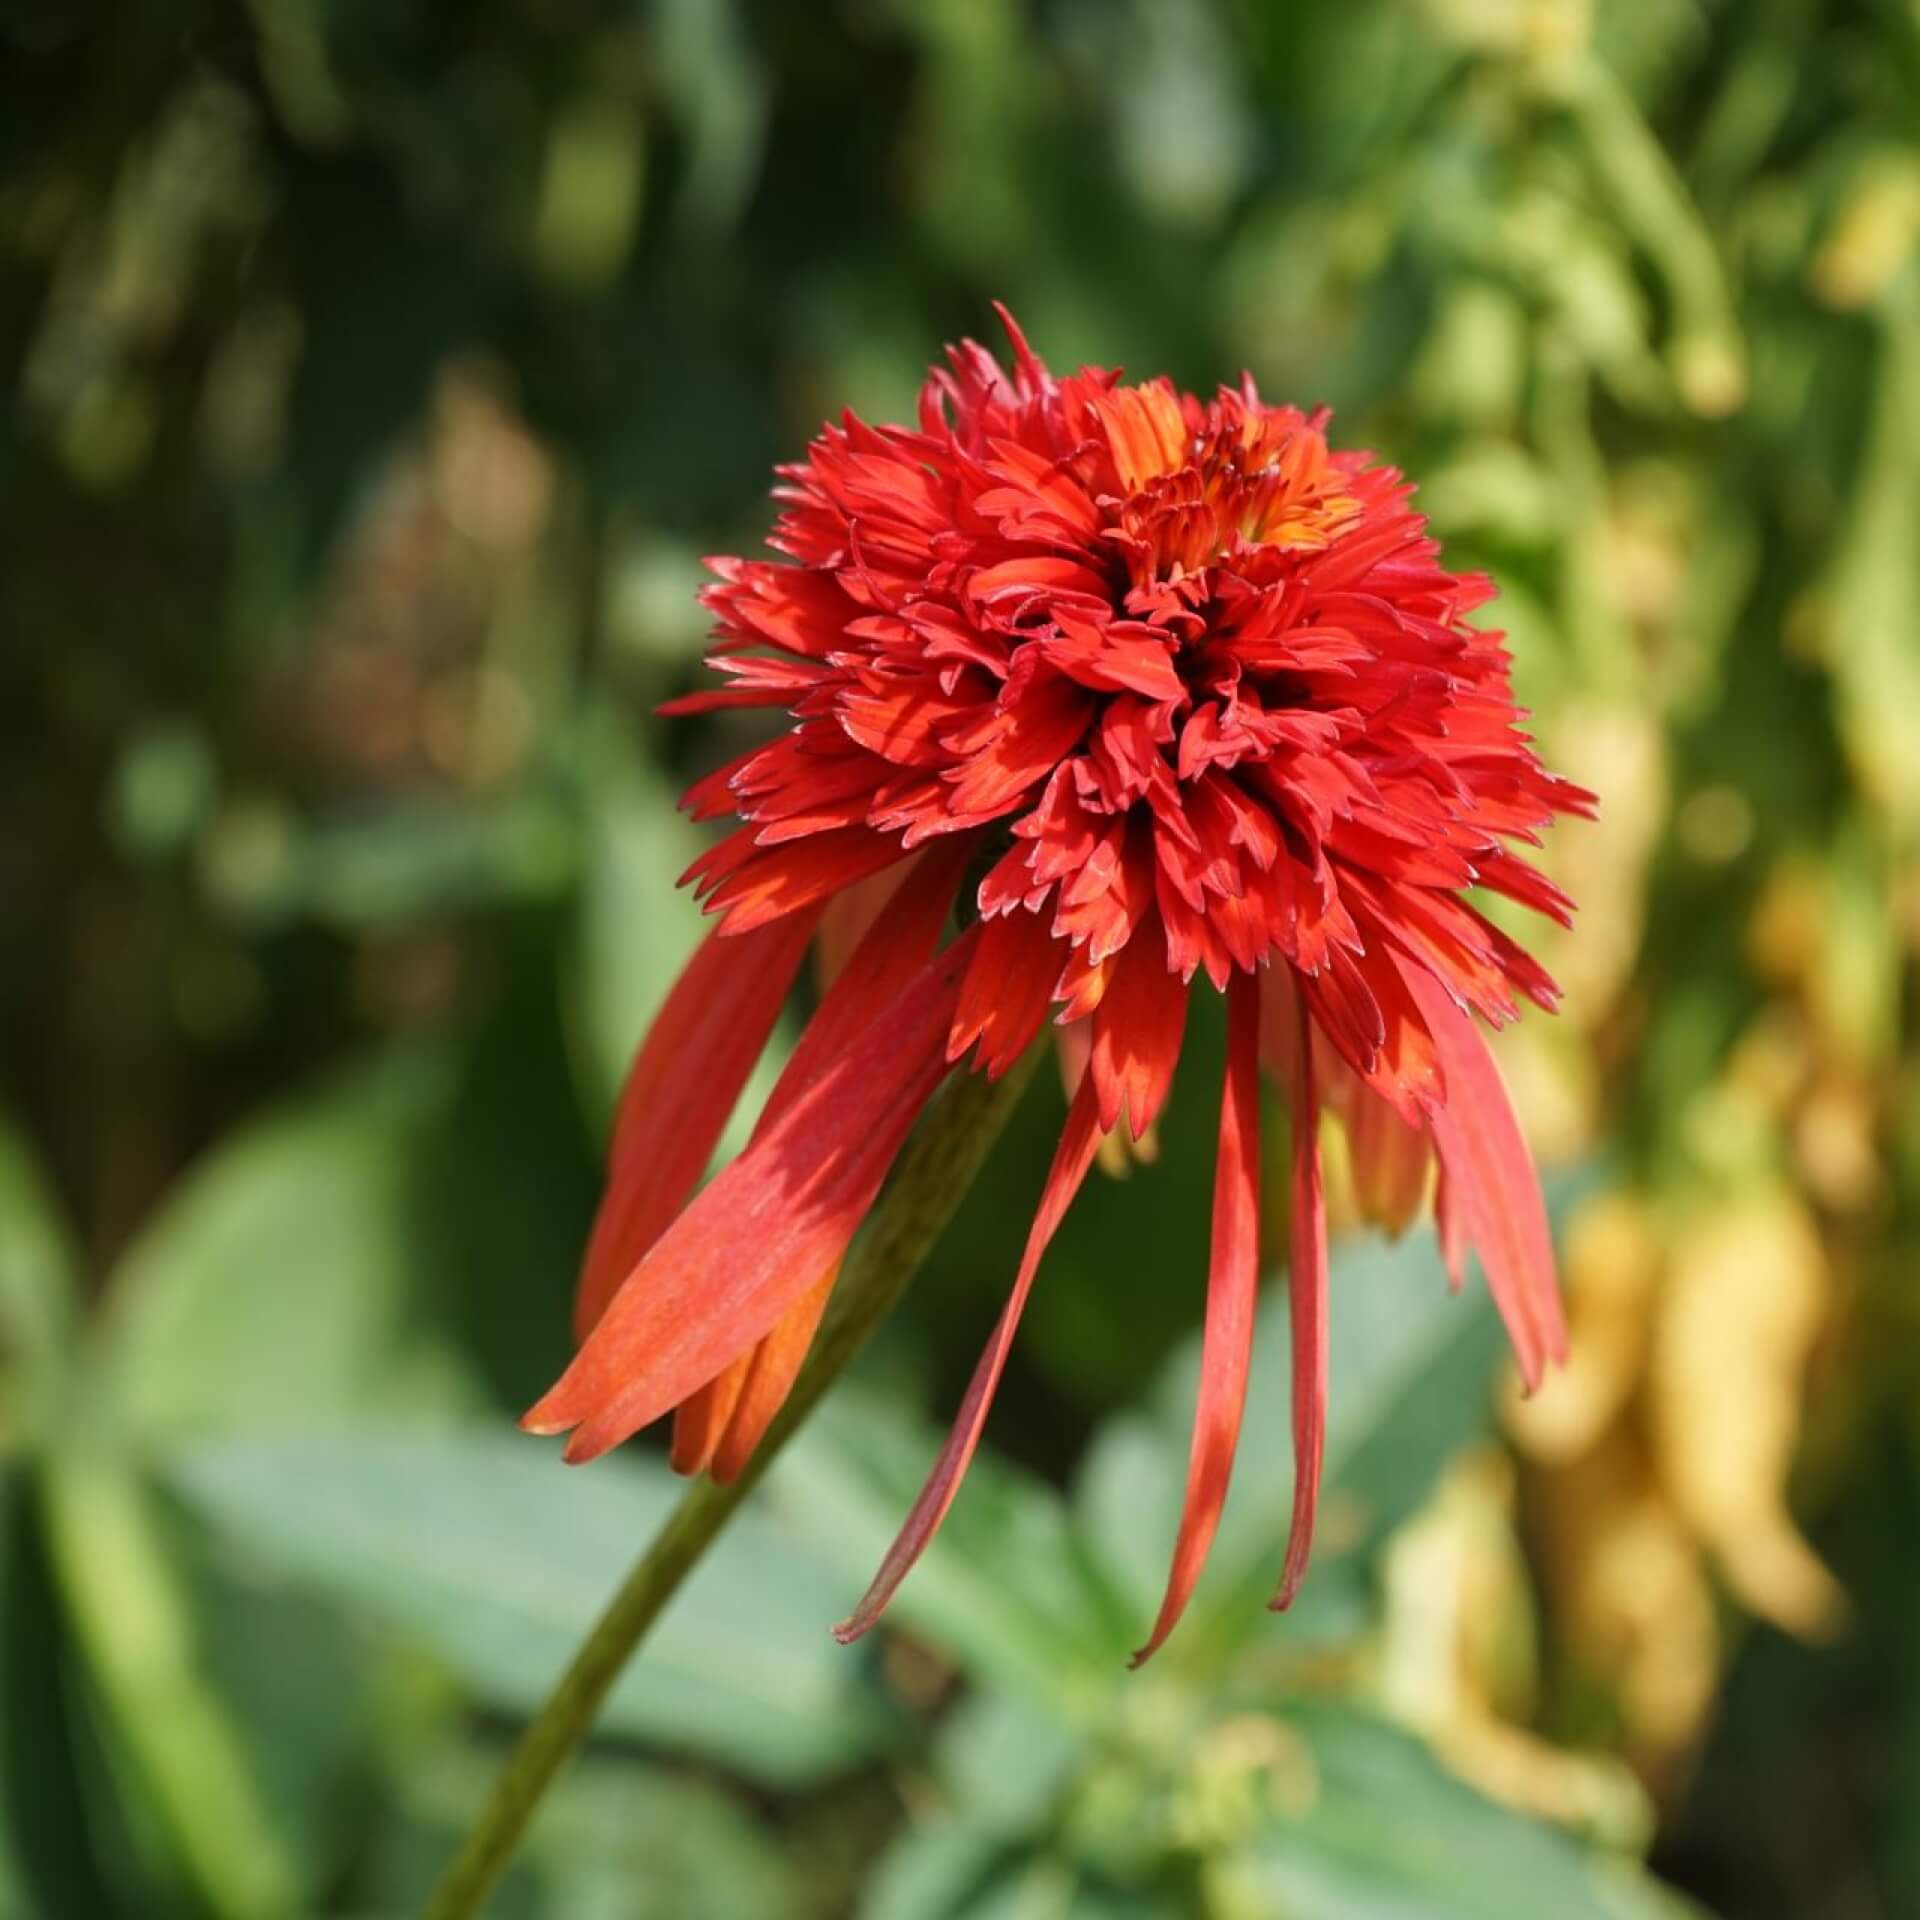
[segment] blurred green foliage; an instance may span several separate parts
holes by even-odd
[[[860,1380],[806,1434],[615,1697],[596,1749],[547,1810],[496,1910],[525,1920],[1117,1920],[1900,1919],[1920,1906],[1920,368],[1920,17],[1906,0],[838,0],[499,0],[463,7],[339,0],[11,0],[0,15],[0,1916],[397,1916],[417,1903],[503,1747],[671,1496],[654,1452],[571,1475],[508,1420],[557,1370],[604,1124],[631,1044],[698,930],[672,880],[698,841],[670,796],[732,745],[730,720],[667,728],[651,709],[696,677],[698,555],[758,540],[769,468],[840,406],[900,418],[933,351],[1008,299],[1043,352],[1336,405],[1336,435],[1403,463],[1457,558],[1489,568],[1549,759],[1604,795],[1604,817],[1547,850],[1583,921],[1546,943],[1568,1010],[1518,1031],[1502,1057],[1544,1155],[1594,1170],[1560,1210],[1577,1353],[1538,1401],[1514,1405],[1487,1313],[1446,1295],[1426,1239],[1341,1246],[1325,1547],[1294,1617],[1264,1613],[1290,1473],[1270,1339],[1216,1562],[1179,1637],[1129,1678],[1171,1542],[1194,1364],[1219,1022],[1198,1018],[1159,1164],[1086,1196],[1049,1259],[983,1462],[880,1643],[842,1653],[826,1638],[904,1508],[1011,1272],[1059,1101],[1042,1086]]]

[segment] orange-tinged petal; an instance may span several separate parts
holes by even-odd
[[[711,1459],[712,1476],[723,1485],[738,1477],[790,1392],[813,1341],[839,1273],[837,1260],[813,1287],[793,1305],[754,1351],[726,1431]]]
[[[575,1304],[575,1337],[584,1339],[611,1297],[684,1203],[706,1168],[740,1094],[770,1034],[814,928],[817,914],[799,914],[757,933],[731,939],[714,930],[695,952],[657,1014],[628,1074],[613,1127],[608,1183],[585,1256]]]
[[[944,1519],[974,1453],[1040,1260],[1092,1163],[1101,1135],[1090,1076],[1073,1102],[1050,1169],[1012,1293],[974,1373],[953,1428],[907,1520],[858,1606],[833,1632],[845,1644],[873,1627]]]
[[[1292,1423],[1295,1483],[1292,1517],[1282,1576],[1272,1607],[1284,1610],[1294,1599],[1310,1557],[1323,1461],[1328,1383],[1327,1230],[1311,1040],[1304,997],[1296,995],[1297,1025],[1290,1069],[1290,1099],[1292,1134],[1292,1212],[1288,1279],[1292,1352]]]
[[[556,1386],[525,1417],[522,1424],[535,1432],[574,1430],[567,1457],[590,1459],[660,1417],[762,1339],[845,1250],[925,1102],[948,1068],[943,1042],[974,941],[970,932],[938,956],[821,1071],[748,1149],[717,1176],[663,1234],[618,1294]]]
[[[714,1379],[684,1400],[674,1411],[670,1464],[675,1472],[691,1477],[707,1470],[728,1427],[754,1361],[752,1353],[734,1360]]]
[[[1188,456],[1188,433],[1180,404],[1170,386],[1163,379],[1132,388],[1118,389],[1092,402],[1104,428],[1122,484],[1135,490],[1178,468]]]
[[[908,984],[932,955],[971,850],[958,840],[862,884],[865,895],[849,908],[863,923],[856,948],[840,959],[833,982],[756,1123],[753,1138],[757,1141],[853,1039],[877,1005],[884,1005]],[[781,1403],[806,1352],[839,1266],[836,1260],[819,1289],[790,1311],[761,1345],[779,1347],[766,1369],[758,1369],[756,1353],[743,1354],[676,1409],[671,1464],[684,1475],[706,1471],[725,1442],[734,1474]],[[743,1396],[757,1374],[752,1404],[741,1411]]]
[[[756,1140],[848,1043],[872,1012],[906,985],[932,954],[971,848],[958,840],[860,884],[831,903],[820,933],[824,949],[829,930],[856,943],[821,962],[834,968],[830,987],[754,1130]],[[676,1410],[671,1465],[690,1475],[712,1468],[718,1480],[733,1479],[777,1411],[803,1362],[838,1270],[837,1260],[815,1290],[790,1309],[754,1352],[742,1356]]]
[[[1228,1055],[1221,1112],[1213,1210],[1210,1272],[1199,1387],[1183,1511],[1165,1595],[1151,1634],[1131,1663],[1137,1668],[1159,1648],[1182,1615],[1211,1548],[1227,1491],[1242,1419],[1250,1362],[1259,1266],[1259,986],[1255,975],[1239,974],[1230,985]]]

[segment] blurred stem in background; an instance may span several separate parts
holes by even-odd
[[[587,1736],[602,1702],[664,1608],[792,1436],[896,1304],[967,1192],[1023,1092],[1045,1047],[1044,1039],[997,1082],[967,1071],[956,1075],[917,1132],[834,1292],[828,1317],[787,1402],[743,1471],[727,1485],[703,1478],[694,1482],[587,1638],[549,1699],[522,1735],[497,1785],[429,1903],[426,1920],[464,1920],[480,1911],[505,1870],[546,1790]]]

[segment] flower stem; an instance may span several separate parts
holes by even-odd
[[[967,1191],[1028,1081],[1041,1048],[1035,1048],[997,1083],[971,1072],[956,1075],[920,1125],[847,1263],[812,1351],[779,1415],[738,1478],[724,1487],[704,1478],[693,1483],[623,1583],[534,1720],[526,1727],[480,1815],[428,1901],[424,1920],[467,1920],[479,1913],[508,1866],[542,1797],[585,1738],[608,1692],[664,1608],[778,1453],[899,1299]]]

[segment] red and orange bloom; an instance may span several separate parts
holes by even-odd
[[[782,709],[786,730],[693,786],[694,817],[740,820],[689,872],[718,923],[672,993],[638,1055],[616,1122],[609,1186],[581,1275],[577,1358],[525,1422],[590,1459],[672,1410],[677,1467],[737,1475],[795,1380],[844,1253],[923,1105],[956,1062],[998,1076],[1053,1022],[1074,1095],[1013,1290],[922,1495],[842,1637],[870,1628],[940,1523],[968,1466],[1042,1253],[1109,1133],[1145,1134],[1168,1099],[1193,984],[1203,976],[1226,997],[1228,1026],[1199,1405],[1172,1574],[1142,1659],[1176,1624],[1215,1534],[1242,1416],[1258,1273],[1259,1072],[1285,1086],[1292,1118],[1291,1301],[1296,1494],[1277,1605],[1292,1597],[1312,1541],[1327,1382],[1326,1233],[1317,1116],[1331,1105],[1348,1128],[1361,1198],[1385,1224],[1405,1225],[1436,1161],[1438,1234],[1455,1284],[1475,1249],[1529,1384],[1565,1344],[1546,1223],[1531,1160],[1473,1015],[1496,1027],[1556,994],[1545,972],[1463,895],[1484,888],[1565,922],[1571,902],[1512,848],[1592,797],[1545,771],[1521,730],[1500,637],[1467,624],[1491,583],[1446,571],[1395,470],[1327,445],[1326,416],[1263,403],[1249,379],[1207,401],[1091,368],[1057,379],[1004,314],[1014,369],[967,341],[929,376],[915,428],[842,421],[781,474],[775,561],[714,560],[719,689],[669,710]],[[811,941],[834,975],[745,1151],[690,1200]]]

